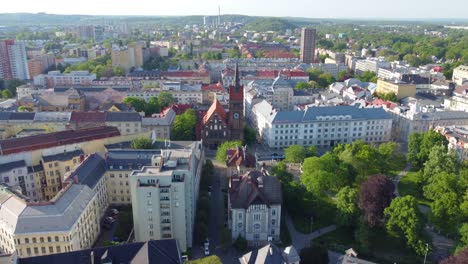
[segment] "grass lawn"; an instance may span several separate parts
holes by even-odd
[[[312,241],[316,245],[322,245],[329,249],[342,253],[347,249],[351,248],[351,247],[357,251],[359,257],[363,259],[380,263],[395,263],[406,264],[419,263],[422,259],[404,246],[403,242],[396,238],[390,236],[383,230],[374,231],[374,237],[372,243],[373,248],[371,253],[366,253],[361,250],[354,238],[354,233],[353,229],[341,227],[336,230],[318,238]]]
[[[423,197],[422,192],[422,191],[418,186],[416,182],[417,178],[417,172],[410,171],[406,176],[402,177],[400,181],[398,186],[400,195],[402,196],[409,195],[414,196],[419,204],[430,206],[431,202]]]

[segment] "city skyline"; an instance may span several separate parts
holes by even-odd
[[[463,7],[467,3],[462,0],[450,0],[443,5],[439,5],[434,1],[427,1],[417,0],[413,1],[395,0],[391,5],[384,8],[375,5],[369,0],[357,0],[353,5],[344,7],[342,1],[338,0],[327,1],[326,5],[321,4],[317,9],[317,3],[304,0],[295,1],[297,8],[284,8],[282,2],[262,0],[253,2],[245,0],[231,1],[221,0],[211,0],[203,1],[203,5],[197,2],[185,0],[180,0],[177,5],[165,3],[155,3],[148,0],[141,1],[139,5],[109,5],[110,1],[102,1],[96,2],[89,0],[83,0],[80,5],[58,5],[56,0],[46,0],[38,2],[27,2],[21,1],[11,2],[1,7],[3,13],[38,13],[42,12],[54,14],[109,15],[165,16],[206,15],[218,15],[218,6],[220,6],[222,14],[239,14],[253,16],[265,16],[317,18],[384,19],[468,19],[463,8],[453,8],[453,6]],[[154,9],[147,6],[155,5]],[[434,2],[433,4],[427,2]]]

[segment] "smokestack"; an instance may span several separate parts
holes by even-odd
[[[221,24],[220,10],[220,6],[218,6],[218,26],[222,25]]]

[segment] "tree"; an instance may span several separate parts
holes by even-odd
[[[452,192],[456,193],[457,187],[457,175],[443,171],[434,175],[428,180],[428,184],[423,187],[424,192],[424,196],[428,199],[432,200],[436,200],[443,196],[446,193]]]
[[[25,106],[19,106],[18,109],[19,112],[32,112],[34,111],[31,107]]]
[[[134,97],[125,97],[122,102],[128,104],[132,107],[138,112],[143,112],[146,110],[147,104],[145,100],[140,98]]]
[[[457,169],[457,162],[458,164],[457,158],[455,154],[451,152],[447,152],[447,148],[442,145],[434,145],[431,150],[429,154],[428,158],[424,165],[422,176],[423,177],[422,182],[428,182],[433,175],[443,172],[451,173],[455,173]]]
[[[227,228],[225,226],[222,230],[221,235],[221,247],[224,249],[226,249],[230,247],[232,243],[231,231]]]
[[[359,213],[358,200],[358,192],[356,189],[346,186],[339,191],[336,196],[336,205],[338,212],[337,217],[337,221],[340,225],[347,226],[352,226],[356,223],[356,219]]]
[[[227,158],[227,150],[230,149],[237,147],[241,147],[242,146],[242,142],[240,140],[236,140],[234,141],[227,141],[223,143],[219,146],[217,150],[215,159],[220,162],[223,163],[225,163]]]
[[[303,248],[300,253],[300,264],[306,264],[310,263],[319,264],[328,264],[329,262],[328,253],[327,249],[324,248],[320,246],[314,245],[312,246],[307,248]]]
[[[13,93],[9,90],[3,90],[1,94],[2,96],[2,98],[7,99],[14,97]]]
[[[409,138],[407,159],[417,168],[421,168],[428,159],[429,158],[429,154],[432,148],[437,145],[443,145],[447,149],[448,142],[446,138],[441,134],[435,131],[431,130],[424,133],[416,133],[410,134]]]
[[[284,150],[285,156],[285,161],[289,163],[298,163],[303,162],[306,157],[307,153],[307,152],[304,146],[300,145],[291,145]]]
[[[327,191],[338,192],[343,187],[350,184],[351,180],[351,174],[346,166],[332,153],[329,152],[320,157],[310,157],[305,159],[302,166],[303,174],[301,177],[301,181],[308,190],[315,193],[320,194]]]
[[[375,72],[367,71],[366,71],[361,74],[356,76],[360,81],[367,82],[371,82],[376,83],[377,81],[377,76]]]
[[[131,148],[134,149],[151,149],[152,147],[152,143],[151,139],[144,137],[140,137],[135,139],[131,142]]]
[[[346,70],[338,72],[337,76],[337,80],[339,81],[343,81],[347,79],[348,79],[350,78],[346,75],[348,74]]]
[[[171,93],[167,92],[164,91],[164,92],[159,93],[157,97],[158,102],[161,110],[175,103],[176,101],[176,100]]]
[[[377,150],[379,155],[379,162],[378,164],[380,173],[387,173],[391,171],[396,171],[401,169],[405,164],[405,157],[400,151],[400,145],[395,142],[388,142],[380,145]]]
[[[443,230],[447,232],[454,232],[458,223],[459,223],[461,216],[460,204],[459,197],[456,193],[452,192],[448,192],[443,194],[436,200],[431,203],[431,211],[430,218],[433,223],[438,227]]]
[[[363,212],[365,220],[370,227],[378,226],[384,215],[384,209],[390,205],[390,203],[394,196],[394,185],[388,178],[383,175],[379,174],[380,175],[374,175],[369,177],[367,181],[361,184],[360,190],[359,201],[359,206]]]
[[[16,95],[16,89],[17,87],[25,84],[25,82],[17,79],[6,80],[5,88],[10,91],[13,95],[12,97]]]
[[[244,129],[244,138],[245,144],[249,145],[250,146],[254,145],[256,141],[256,132],[253,128],[245,126]]]
[[[195,132],[197,123],[197,118],[193,109],[189,109],[182,114],[176,116],[171,134],[171,138],[174,140],[181,140],[186,141],[195,140],[196,136]]]
[[[327,87],[331,84],[335,82],[336,80],[331,73],[326,72],[319,75],[317,80],[316,81],[320,88],[321,87]]]
[[[439,263],[442,264],[464,264],[468,263],[468,247],[465,248],[457,253],[456,255],[452,256],[449,257],[441,262]]]
[[[240,234],[235,241],[234,243],[234,247],[238,250],[240,251],[244,251],[247,247],[247,241],[244,237],[243,238]]]
[[[468,246],[468,223],[463,223],[461,227],[459,229],[460,241],[460,245],[462,248]]]
[[[422,238],[422,228],[423,226],[417,203],[415,198],[411,196],[396,197],[384,211],[384,214],[386,218],[386,229],[393,234],[399,237],[404,237],[408,246],[413,249],[416,253],[420,255],[424,254],[426,249],[425,244]]]
[[[189,263],[187,264],[222,264],[222,262],[219,257],[215,255],[213,255],[199,259],[187,262]]]
[[[277,177],[280,182],[284,184],[288,184],[292,181],[294,177],[293,174],[289,173],[287,170],[287,166],[285,162],[283,161],[279,161],[274,167],[273,165],[272,171],[273,175]]]

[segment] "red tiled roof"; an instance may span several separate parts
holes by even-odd
[[[227,150],[227,160],[226,165],[229,167],[238,166],[251,167],[255,167],[255,160],[256,160],[254,156],[248,153],[246,153],[245,158],[244,160],[244,153],[243,149],[239,146],[236,148]]]
[[[285,51],[275,50],[269,50],[264,53],[264,56],[267,58],[296,58],[296,57],[293,53]]]
[[[106,113],[104,112],[71,112],[70,122],[77,123],[105,123],[105,117]]]
[[[0,155],[5,155],[27,151],[29,151],[47,148],[84,142],[117,136],[120,136],[120,132],[116,127],[108,126],[96,127],[83,129],[62,131],[58,132],[44,134],[20,138],[9,139],[5,140],[0,140]]]
[[[396,103],[389,101],[388,101],[381,99],[378,98],[371,102],[370,105],[379,106],[384,106],[389,109],[392,109],[396,107],[397,105]]]
[[[189,104],[174,104],[169,108],[172,108],[173,109],[177,116],[178,115],[185,113],[185,111],[192,108],[193,107]]]
[[[225,91],[223,84],[219,82],[215,84],[203,84],[201,88],[204,91],[223,92]]]
[[[213,103],[208,110],[204,116],[202,122],[204,124],[206,124],[214,113],[217,113],[219,117],[223,120],[226,120],[227,115],[224,109],[217,99],[215,99]]]

